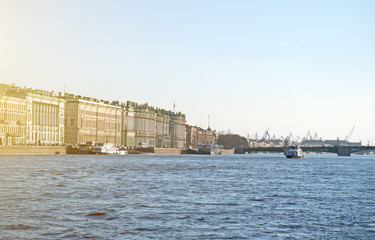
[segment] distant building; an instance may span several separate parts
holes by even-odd
[[[7,96],[5,94],[7,86],[0,86],[0,145],[9,145],[26,144],[26,135],[27,107],[27,103],[26,99]]]
[[[123,106],[122,119],[122,145],[124,145],[132,148],[136,147],[136,141],[135,120],[135,112],[134,108],[135,106],[136,105],[129,101]]]
[[[170,130],[171,117],[170,114],[171,112],[165,110],[159,109],[158,108],[156,115],[156,141],[155,143],[157,148],[166,147],[172,147],[171,137]]]
[[[112,103],[102,100],[70,94],[65,94],[64,96],[60,95],[60,97],[66,101],[65,114],[65,142],[69,144],[77,144],[89,142],[108,143],[112,143],[118,145],[122,144],[121,143],[122,116],[123,118],[122,107],[117,103]]]
[[[170,127],[171,137],[172,147],[175,148],[182,148],[185,146],[186,140],[186,131],[185,126],[186,122],[185,115],[181,113],[170,113],[171,120],[170,123]]]
[[[217,144],[218,140],[218,134],[214,131],[209,128],[208,129],[204,129],[196,126],[187,125],[185,126],[186,130],[186,146],[190,146],[196,149],[198,145],[205,144]]]
[[[321,139],[303,139],[301,143],[302,146],[322,146],[324,145],[324,141]]]
[[[54,92],[21,88],[0,83],[0,145],[7,144],[60,145],[65,144],[78,144],[90,142],[103,143],[110,143],[132,147],[140,146],[183,148],[186,142],[186,133],[185,128],[186,120],[183,114],[152,107],[147,104],[139,104],[129,101],[125,104],[117,101],[111,102],[78,95],[61,93],[57,97]]]
[[[362,146],[362,144],[359,140],[359,142],[350,142],[346,140],[324,140],[324,145],[327,146],[338,146],[336,145],[343,146],[350,146],[354,147],[355,146]]]
[[[147,104],[128,103],[133,107],[134,111],[134,119],[135,139],[136,145],[141,145],[149,147],[155,147],[182,148],[185,144],[186,139],[185,128],[185,115],[181,113],[175,113],[162,109],[152,107]]]
[[[12,86],[6,90],[6,95],[14,99],[18,99],[19,104],[21,104],[18,108],[19,114],[23,115],[25,113],[21,113],[21,109],[24,109],[24,104],[26,104],[26,119],[21,118],[20,125],[25,124],[26,134],[25,144],[52,145],[60,145],[64,144],[64,117],[65,101],[57,97],[53,91],[52,92],[41,90],[37,90],[15,87]]]

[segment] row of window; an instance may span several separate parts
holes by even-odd
[[[26,112],[26,104],[14,103],[7,102],[1,101],[0,104],[0,112],[3,111],[9,111]]]
[[[23,125],[23,127],[15,126],[0,125],[0,133],[15,135],[25,135],[26,131],[26,129]]]
[[[9,113],[4,111],[0,111],[0,120],[3,120],[7,122],[14,121],[18,121],[24,123],[26,122],[26,114],[17,114]]]
[[[56,105],[47,104],[43,103],[33,102],[33,111],[42,112],[48,112],[57,113],[59,109],[57,108],[60,108]]]

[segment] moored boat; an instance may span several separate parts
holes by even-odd
[[[215,144],[201,144],[199,145],[198,146],[198,154],[213,155],[219,155],[221,154],[221,150],[219,145]]]
[[[102,143],[104,144],[99,144],[93,147],[92,150],[93,153],[99,155],[124,155],[128,154],[128,152],[125,147],[121,146],[122,147],[114,146],[113,144],[109,143]]]
[[[66,149],[66,154],[93,154],[89,145],[87,144],[78,144],[78,145],[71,146],[73,145],[68,145]]]

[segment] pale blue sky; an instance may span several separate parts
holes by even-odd
[[[186,113],[189,124],[207,127],[207,115],[211,114],[211,126],[217,130],[227,130],[244,135],[262,134],[269,125],[271,133],[285,136],[291,131],[296,135],[304,136],[309,129],[325,138],[342,138],[356,125],[352,140],[375,140],[375,1],[180,1],[68,1],[34,1],[0,0],[0,81],[49,90],[63,91],[65,82],[68,92],[110,100],[148,102],[154,106],[172,109],[175,100],[177,110]]]

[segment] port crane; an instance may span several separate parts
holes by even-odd
[[[353,127],[349,133],[345,138],[345,141],[348,142],[350,137],[351,137],[352,134],[354,130],[355,126],[353,126]]]

